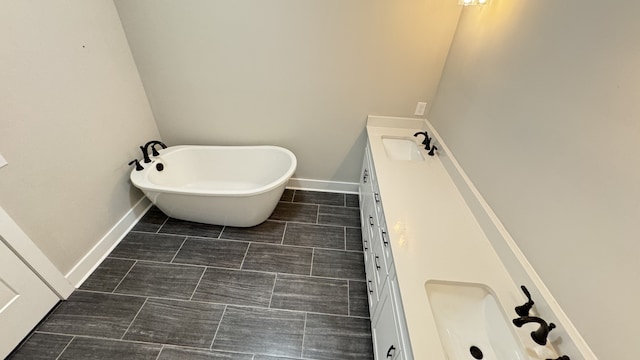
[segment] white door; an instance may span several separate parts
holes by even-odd
[[[0,235],[0,358],[6,357],[55,305],[60,299],[6,244]]]

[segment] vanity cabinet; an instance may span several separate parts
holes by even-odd
[[[388,235],[381,197],[377,183],[375,169],[368,144],[365,153],[359,187],[359,195],[365,268],[375,359],[380,360],[405,360],[413,359],[408,341],[405,321],[393,263],[393,257]]]

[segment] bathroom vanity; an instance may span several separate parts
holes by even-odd
[[[569,321],[561,314],[548,319],[559,325],[549,336],[550,341],[544,346],[534,343],[529,334],[537,327],[531,323],[517,329],[510,320],[518,318],[513,309],[527,300],[488,238],[440,158],[449,156],[447,149],[428,122],[420,119],[377,117],[370,116],[367,125],[367,143],[359,187],[366,278],[375,356],[379,360],[428,360],[496,358],[523,359],[557,359],[560,354],[551,345],[560,338],[565,343],[574,341],[565,326],[574,331]],[[427,131],[439,150],[431,157],[421,143],[424,137],[414,137],[415,132]]]

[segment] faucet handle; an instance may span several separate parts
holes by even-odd
[[[160,155],[158,151],[155,147],[155,146],[160,144],[157,143],[153,143],[151,146],[152,152],[152,156],[158,156]]]
[[[523,284],[521,288],[528,300],[526,303],[520,306],[515,307],[515,311],[518,315],[522,317],[530,315],[529,314],[529,312],[534,304],[534,303],[528,290]]]
[[[549,333],[557,326],[553,323],[549,323],[545,328],[545,326],[541,324],[541,326],[535,331],[531,332],[531,337],[537,344],[542,345],[546,345]]]
[[[135,159],[128,163],[128,165],[131,165],[135,164],[135,167],[136,171],[140,171],[145,169],[144,168],[139,162],[137,159]]]
[[[548,360],[570,360],[569,356],[565,355],[561,356],[556,359],[545,359]]]
[[[428,153],[429,156],[433,156],[435,155],[435,151],[438,149],[437,146],[433,145],[432,147],[431,145],[431,149]]]

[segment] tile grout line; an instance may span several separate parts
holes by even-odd
[[[67,349],[70,345],[73,340],[75,340],[77,336],[75,335],[74,335],[65,346],[61,352],[60,352],[56,358],[56,360],[60,359],[60,358],[62,355]]]
[[[314,258],[315,252],[315,247],[312,248],[311,261],[309,275],[311,277],[313,273]]]
[[[167,217],[164,222],[163,222],[155,233],[158,234],[160,234],[160,231],[169,220],[171,218],[167,216]]]
[[[306,329],[307,319],[307,312],[304,312],[304,321],[302,338],[301,351],[300,358],[304,358],[304,345]]]
[[[347,316],[351,316],[350,305],[350,291],[351,285],[350,287],[350,282],[351,281],[347,280]]]
[[[275,290],[276,283],[277,283],[278,274],[277,272],[274,278],[271,294],[269,303],[268,308],[268,309],[272,309],[271,308],[273,297]]]
[[[192,301],[193,297],[195,294],[207,270],[206,266],[203,270],[201,275],[196,285],[193,290],[191,295],[188,300],[188,301]]]
[[[149,298],[147,297],[140,308],[123,334],[120,338],[119,340],[124,340],[124,337],[126,334],[130,329],[133,323],[134,323],[138,316],[141,311],[146,304]]]
[[[117,293],[115,292],[124,280],[129,274],[133,268],[138,262],[138,261],[139,260],[135,259],[133,264],[131,265],[129,269],[125,274],[120,280],[110,293],[115,294]]]
[[[165,343],[159,343],[150,341],[138,340],[130,340],[114,338],[107,337],[103,336],[91,335],[82,335],[63,333],[51,332],[47,332],[37,331],[41,334],[56,335],[72,337],[72,340],[77,338],[80,339],[89,339],[96,340],[109,341],[123,343],[142,344],[162,346],[166,345],[186,348],[199,350],[203,350],[205,348],[199,348],[191,346],[176,345]]]
[[[347,229],[346,225],[343,229],[344,241],[344,250],[347,251],[348,251],[347,246]]]
[[[247,256],[249,249],[251,245],[251,242],[249,242],[245,251],[245,253],[243,257],[242,261],[238,270],[242,270],[243,266]]]
[[[285,222],[285,223],[282,236],[281,240],[280,245],[284,245],[284,241],[286,232],[287,231],[288,223],[289,222]]]
[[[220,319],[217,327],[210,345],[209,350],[213,350],[214,343],[217,336],[219,330],[221,326],[223,319],[228,307],[228,304],[225,304],[222,315]]]
[[[178,249],[175,253],[171,260],[167,263],[173,263],[173,262],[177,256],[177,255],[181,250],[188,239],[188,235],[187,237],[186,235],[183,241]]]
[[[157,356],[156,356],[155,360],[158,360],[164,349],[166,344],[162,343],[164,344],[161,344],[161,346],[160,351],[159,351]]]

